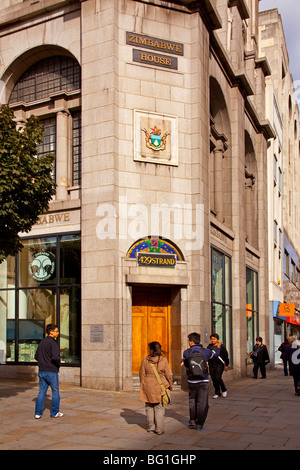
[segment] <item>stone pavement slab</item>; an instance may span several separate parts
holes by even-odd
[[[44,416],[39,420],[34,420],[34,408],[39,384],[0,379],[0,450],[78,450],[117,451],[121,452],[129,450],[158,452],[163,451],[187,451],[196,453],[202,450],[300,450],[300,397],[294,394],[293,381],[291,377],[284,377],[281,367],[268,371],[267,380],[254,380],[248,377],[228,382],[228,398],[213,399],[211,390],[209,403],[210,407],[204,431],[188,430],[188,393],[179,389],[172,392],[172,404],[166,408],[165,423],[166,433],[160,436],[147,432],[144,404],[139,401],[138,392],[119,392],[91,390],[68,384],[60,384],[62,418],[56,419],[50,418],[51,394],[46,396]]]

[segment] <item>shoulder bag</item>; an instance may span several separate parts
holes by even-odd
[[[162,397],[161,402],[163,406],[169,404],[170,404],[171,401],[170,390],[166,388],[165,387],[162,382],[160,378],[157,370],[154,364],[150,363],[150,364],[157,379],[160,385],[161,389],[161,395]]]

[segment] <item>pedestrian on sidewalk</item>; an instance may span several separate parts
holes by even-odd
[[[39,345],[35,354],[35,358],[38,363],[39,370],[38,374],[39,378],[39,393],[36,401],[35,412],[35,418],[39,419],[42,417],[44,409],[44,401],[49,386],[51,387],[52,393],[52,407],[49,415],[54,418],[62,417],[63,413],[59,412],[60,406],[59,379],[58,376],[60,365],[60,352],[57,340],[59,333],[58,325],[50,324],[46,326],[47,337],[43,339]]]
[[[223,397],[227,397],[227,389],[223,380],[222,376],[223,372],[228,370],[229,361],[229,357],[228,352],[225,346],[219,340],[219,335],[216,333],[212,333],[210,337],[211,341],[207,348],[215,352],[217,351],[218,347],[220,347],[220,352],[219,356],[215,355],[208,361],[209,369],[209,373],[212,380],[215,391],[215,393],[213,396],[214,399],[221,397],[221,391]]]
[[[297,341],[295,337],[292,337],[288,340],[290,341],[290,345],[288,349],[286,351],[287,358],[289,363],[289,367],[290,373],[293,377],[295,390],[295,395],[296,395],[300,396],[300,341]]]
[[[286,352],[289,347],[290,347],[290,343],[288,340],[288,338],[285,338],[284,342],[278,347],[278,351],[282,352],[280,357],[282,360],[283,361],[284,373],[285,376],[288,376],[288,358]]]
[[[256,343],[250,355],[253,361],[253,378],[257,380],[258,370],[260,369],[262,377],[260,378],[265,379],[266,377],[266,366],[270,361],[268,351],[266,345],[263,344],[263,340],[261,336],[256,338]]]
[[[165,388],[172,390],[172,373],[167,360],[164,356],[159,342],[153,341],[148,346],[150,351],[148,356],[144,357],[141,363],[139,371],[140,385],[140,400],[145,402],[145,407],[148,427],[147,432],[154,432],[159,435],[164,433],[165,429],[164,422],[165,407],[162,403],[161,387],[152,366],[156,367],[159,377]]]
[[[209,405],[208,401],[209,389],[209,376],[207,363],[214,355],[219,356],[220,352],[220,347],[218,346],[215,351],[203,347],[200,343],[200,333],[194,332],[188,335],[189,349],[186,349],[183,353],[183,358],[181,365],[186,367],[189,392],[189,428],[192,429],[200,430],[204,429],[204,425],[208,414]]]

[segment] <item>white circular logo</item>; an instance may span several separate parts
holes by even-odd
[[[33,262],[29,265],[29,269],[30,273],[35,280],[40,281],[44,281],[48,279],[53,275],[55,268],[55,258],[52,253],[44,252],[35,253]]]

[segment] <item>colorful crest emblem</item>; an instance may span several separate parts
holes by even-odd
[[[158,129],[156,125],[154,128],[151,128],[151,132],[147,132],[149,131],[145,128],[141,130],[145,133],[146,144],[147,148],[149,148],[156,151],[160,150],[164,150],[166,147],[167,142],[166,141],[169,134],[169,132],[166,132],[162,137],[161,133],[161,129]]]

